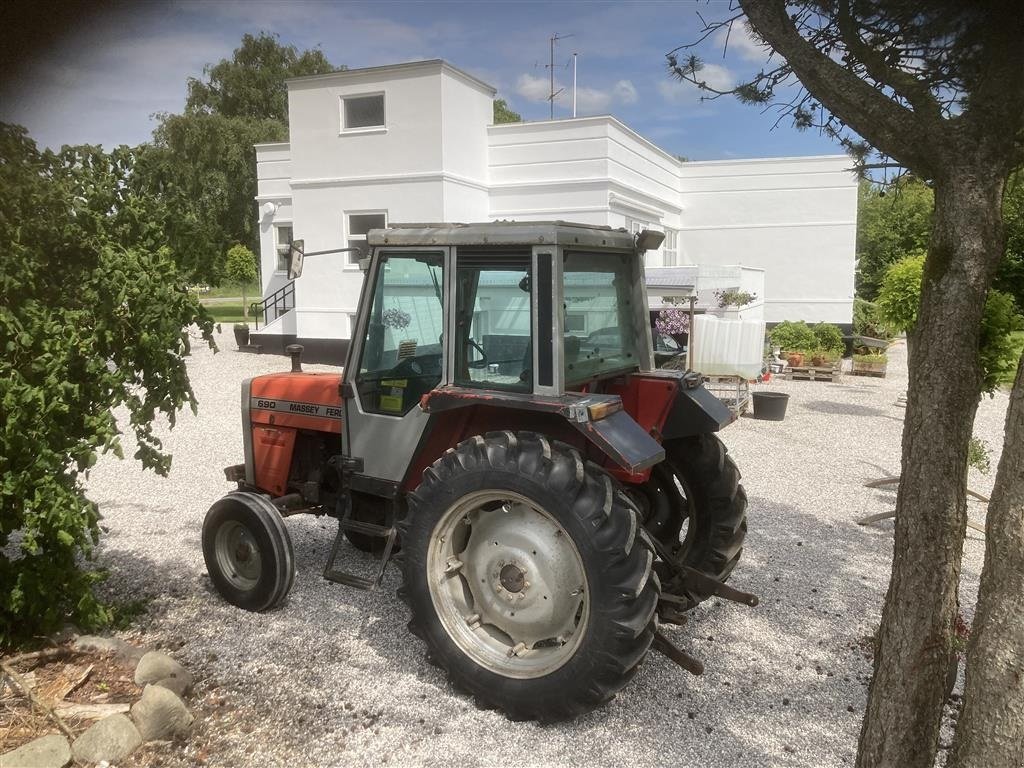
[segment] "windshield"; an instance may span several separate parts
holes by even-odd
[[[630,254],[570,252],[566,258],[564,269],[565,380],[567,384],[577,383],[602,374],[638,366],[638,333],[635,328],[632,292],[632,267]]]

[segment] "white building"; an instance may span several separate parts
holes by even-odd
[[[789,319],[849,324],[852,318],[857,186],[846,155],[683,163],[610,116],[492,125],[493,87],[443,61],[433,60],[298,78],[288,81],[290,142],[256,145],[263,291],[268,321],[253,338],[271,352],[298,339],[311,359],[340,359],[349,337],[362,279],[354,253],[306,258],[302,278],[289,282],[277,246],[293,237],[304,239],[306,253],[360,245],[367,230],[391,223],[556,219],[631,229],[654,228],[667,233],[662,249],[646,255],[652,307],[661,306],[661,295],[696,291],[703,305],[711,303],[713,290],[731,288],[756,292],[757,301],[743,310],[771,323]]]

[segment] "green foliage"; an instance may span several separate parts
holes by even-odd
[[[732,306],[739,307],[745,306],[756,300],[758,294],[745,291],[731,289],[727,290],[715,291],[715,296],[719,308],[727,308]]]
[[[887,355],[884,353],[867,353],[865,354],[854,354],[852,359],[856,362],[865,363],[887,363]]]
[[[990,290],[986,299],[980,328],[979,355],[983,378],[982,392],[992,393],[1000,382],[1013,377],[1019,357],[1012,335],[1021,321],[1012,295],[996,290]],[[916,323],[923,276],[924,256],[905,259],[890,266],[883,280],[878,303],[883,317],[897,329],[912,332]]]
[[[335,71],[319,50],[299,51],[293,46],[281,45],[274,34],[246,35],[232,57],[206,67],[204,80],[190,79],[184,114],[160,113],[152,144],[139,147],[133,186],[157,193],[164,199],[168,215],[163,224],[174,259],[190,281],[218,284],[222,278],[222,257],[230,243],[242,243],[257,252],[259,247],[255,197],[257,192],[254,144],[288,140],[286,78]]]
[[[770,334],[771,343],[786,351],[801,351],[815,349],[818,345],[814,332],[804,321],[783,321],[773,328]]]
[[[991,466],[990,451],[986,442],[976,437],[971,437],[968,447],[967,462],[969,467],[973,467],[981,473],[986,475],[990,472]]]
[[[51,631],[69,619],[86,629],[102,626],[115,616],[93,596],[92,587],[103,576],[87,566],[99,535],[97,506],[86,497],[81,482],[102,451],[122,456],[121,433],[130,430],[136,445],[135,457],[146,467],[165,475],[171,464],[152,425],[159,413],[172,424],[183,406],[197,407],[184,364],[191,345],[188,327],[196,322],[212,346],[212,322],[187,290],[165,248],[161,222],[167,217],[160,198],[137,193],[131,183],[135,155],[123,146],[108,154],[96,147],[65,147],[60,153],[40,152],[21,127],[0,124],[0,293],[0,399],[3,414],[0,441],[0,647]],[[123,409],[127,418],[120,423],[111,409]]]
[[[253,252],[244,245],[236,244],[228,250],[225,261],[225,278],[238,285],[244,287],[258,278],[258,274],[256,258]]]
[[[250,249],[240,244],[236,244],[228,250],[225,262],[225,278],[241,287],[242,296],[243,318],[248,316],[248,304],[246,296],[247,285],[258,277],[258,271],[256,257]]]
[[[860,185],[859,196],[857,236],[857,296],[875,301],[887,266],[911,254],[925,251],[929,241],[934,204],[932,189],[915,177],[905,176],[886,189],[865,181]],[[1008,181],[1003,203],[1003,212],[1006,249],[994,279],[993,287],[1013,295],[1018,307],[1024,307],[1024,168],[1012,174]]]
[[[814,326],[812,330],[816,341],[817,347],[832,356],[840,355],[845,349],[845,345],[841,329],[837,325],[821,322]]]
[[[980,332],[979,353],[983,376],[983,391],[993,393],[1002,380],[1011,380],[1014,376],[1020,356],[1012,335],[1021,319],[1016,310],[1014,299],[1011,295],[997,290],[990,290],[985,303]]]
[[[507,123],[522,122],[522,116],[510,108],[505,99],[495,99],[493,102],[493,123],[497,125]]]
[[[882,319],[898,332],[912,332],[916,323],[919,305],[925,258],[923,254],[906,257],[889,266],[883,277],[877,303]]]
[[[1006,239],[1006,249],[1004,258],[997,270],[993,284],[994,288],[1012,295],[1018,308],[1024,312],[1024,168],[1010,175],[1003,201],[1003,220]]]
[[[930,235],[934,201],[932,189],[914,176],[904,176],[886,189],[865,181],[861,183],[858,196],[856,295],[869,300],[876,300],[886,268],[910,254],[925,251]]]
[[[262,32],[257,35],[245,34],[239,48],[235,49],[232,58],[204,67],[204,80],[189,78],[185,114],[210,114],[250,120],[271,120],[288,125],[288,108],[286,79],[290,78],[331,72],[346,69],[333,67],[319,48],[300,52],[292,45],[282,45],[277,35]]]
[[[892,332],[883,321],[877,304],[861,298],[855,298],[853,306],[853,329],[855,334],[872,338],[883,339],[888,339],[892,338]]]

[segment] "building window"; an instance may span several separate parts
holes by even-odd
[[[347,315],[349,326],[349,337],[350,339],[354,338],[356,332],[357,318],[357,313],[347,313]]]
[[[279,247],[286,245],[290,246],[293,241],[293,227],[290,225],[274,225],[275,239],[276,269],[280,272],[288,271],[288,252]]]
[[[664,228],[665,238],[662,248],[663,254],[663,264],[666,266],[674,266],[678,264],[678,231],[674,229]]]
[[[374,212],[372,213],[352,213],[347,215],[347,248],[359,248],[359,252],[347,252],[348,264],[353,265],[358,265],[359,260],[369,255],[367,240],[367,233],[372,229],[378,229],[387,227],[387,212]]]
[[[383,94],[349,97],[343,97],[343,130],[351,130],[385,127],[385,110]]]
[[[583,313],[568,313],[565,317],[565,332],[586,332],[586,315]]]

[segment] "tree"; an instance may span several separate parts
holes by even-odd
[[[183,114],[160,113],[152,144],[139,147],[136,184],[159,192],[166,198],[168,241],[179,265],[191,281],[220,282],[224,251],[232,243],[242,243],[254,251],[259,249],[255,199],[257,191],[254,144],[288,140],[287,90],[285,82],[288,78],[336,71],[319,49],[299,52],[293,45],[282,45],[275,34],[261,33],[256,36],[246,34],[232,56],[204,69],[204,79],[189,78],[186,105]]]
[[[228,250],[225,262],[225,277],[241,288],[243,311],[243,316],[248,318],[248,307],[246,293],[247,286],[258,279],[258,271],[256,258],[253,252],[243,245],[237,244]]]
[[[889,265],[914,252],[925,252],[930,234],[935,195],[928,185],[912,175],[904,175],[887,185],[862,180],[859,191],[857,239],[857,294],[862,298],[873,300],[877,293],[882,276]],[[997,289],[1013,295],[1018,307],[1024,307],[1024,171],[1016,170],[1008,182],[1003,204],[1004,229],[1006,234],[1006,249],[1004,258],[999,264],[993,284]]]
[[[1013,297],[1004,292],[993,289],[987,293],[981,323],[978,357],[982,373],[982,392],[993,393],[1001,381],[1015,370],[1017,357],[1010,335],[1023,320],[1017,313]],[[884,276],[878,298],[878,306],[883,320],[896,330],[907,333],[911,339],[917,323],[926,256],[922,254],[907,257],[889,266]]]
[[[883,274],[888,266],[912,253],[925,251],[931,229],[933,202],[932,190],[923,182],[911,175],[900,178],[887,189],[867,180],[861,182],[858,195],[857,254],[856,288],[858,296],[872,302],[876,299]]]
[[[729,92],[752,104],[775,104],[800,127],[818,127],[846,147],[865,169],[892,165],[928,182],[934,191],[935,205],[916,324],[909,354],[909,389],[903,438],[902,477],[897,498],[893,569],[878,635],[873,676],[859,746],[858,765],[933,768],[937,751],[945,670],[951,656],[958,579],[966,521],[967,450],[983,380],[979,354],[983,308],[1005,245],[1001,206],[1008,175],[1024,161],[1024,15],[1008,0],[932,4],[909,0],[738,0],[742,12],[708,25],[702,40],[745,19],[750,34],[781,57]],[[1024,675],[1020,662],[1024,638],[1019,572],[1024,570],[1024,542],[1019,525],[1024,472],[998,472],[993,497],[1005,500],[989,508],[979,616],[995,617],[974,632],[969,649],[965,703],[954,744],[952,766],[1019,766],[1024,760]],[[715,95],[700,74],[703,64],[696,55],[683,56],[683,47],[668,54],[673,73]],[[1024,442],[1019,411],[1020,391],[1012,392],[1004,444],[1015,447]],[[957,361],[956,375],[949,375],[949,360]],[[1007,463],[1011,469],[1020,468],[1018,456]]]
[[[195,323],[212,346],[212,320],[188,293],[163,244],[158,198],[134,193],[128,182],[133,172],[133,153],[123,146],[108,154],[96,147],[64,147],[60,153],[40,152],[21,127],[0,124],[0,243],[6,256],[0,262],[0,334],[5,350],[0,359],[0,401],[4,406],[0,440],[0,647],[54,630],[70,619],[85,629],[104,624],[111,614],[91,592],[101,575],[85,566],[99,537],[97,506],[86,497],[81,481],[102,451],[122,455],[121,430],[132,432],[137,448],[134,455],[146,467],[166,475],[171,463],[152,427],[158,413],[172,423],[183,406],[197,407],[184,363],[190,347],[189,326]],[[113,409],[124,408],[128,417],[120,422]]]
[[[495,99],[493,102],[493,124],[513,123],[522,121],[521,115],[510,108],[505,99]]]
[[[327,73],[345,69],[333,67],[319,48],[300,52],[292,45],[281,45],[278,35],[261,32],[257,35],[244,34],[239,48],[235,49],[232,58],[204,67],[205,80],[189,78],[185,114],[210,114],[256,120],[272,120],[288,126],[288,101],[285,81],[290,78]]]

